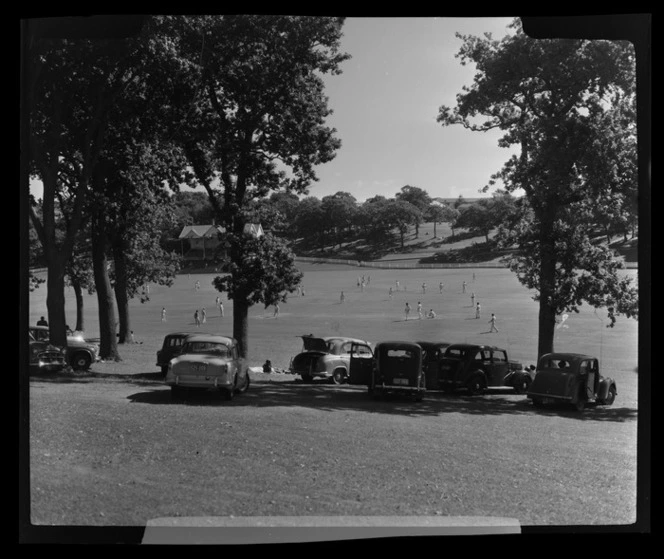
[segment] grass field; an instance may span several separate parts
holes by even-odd
[[[452,342],[490,343],[507,349],[511,358],[530,364],[536,360],[538,323],[538,304],[510,271],[496,268],[387,270],[325,264],[301,263],[305,296],[291,295],[286,303],[281,305],[279,317],[274,319],[272,308],[252,307],[249,314],[249,365],[259,366],[268,358],[276,368],[288,368],[291,359],[301,348],[301,334],[338,335],[362,338],[374,343],[389,340],[442,340]],[[225,316],[221,318],[215,306],[216,292],[212,285],[213,274],[178,275],[172,288],[150,285],[150,301],[143,305],[137,300],[131,301],[131,322],[139,347],[120,346],[121,364],[97,364],[107,370],[111,367],[131,373],[155,371],[154,358],[166,333],[181,330],[196,330],[193,316],[196,309],[207,308],[207,322],[200,329],[204,331],[232,334],[232,302],[223,297]],[[620,318],[614,328],[607,328],[606,312],[585,306],[578,314],[574,313],[556,330],[555,350],[596,354],[600,358],[603,373],[614,376],[628,375],[629,383],[636,385],[634,378],[638,362],[638,323],[630,319]],[[96,296],[85,295],[85,329],[87,337],[96,338],[99,331]],[[46,311],[44,284],[30,295],[30,323],[34,324]],[[72,290],[68,290],[66,305],[67,318],[73,325],[75,318],[75,302]],[[431,308],[438,314],[435,319],[418,319],[416,309],[420,300],[425,313]],[[476,319],[471,300],[472,292],[481,305],[483,317]],[[490,334],[488,320],[492,312],[496,314],[499,332]],[[371,281],[363,291],[357,285],[358,277],[364,274]],[[390,287],[396,288],[397,280],[401,288],[390,301],[388,293]],[[404,311],[407,300],[413,310],[406,321]],[[161,322],[161,307],[167,308],[167,321]],[[636,269],[623,272],[636,278]],[[439,282],[444,282],[443,294],[439,292]],[[345,295],[345,303],[340,303],[341,290]],[[200,290],[194,289],[195,281],[200,281]],[[422,288],[422,282],[427,283],[426,294]],[[462,286],[464,280],[467,284],[465,295]]]

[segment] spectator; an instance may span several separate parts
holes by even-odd
[[[40,326],[48,326],[48,323],[44,316],[40,316],[42,317],[37,321],[37,325]]]

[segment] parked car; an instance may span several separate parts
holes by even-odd
[[[452,392],[458,389],[464,389],[471,395],[482,393],[489,387],[511,387],[518,393],[525,393],[532,382],[533,374],[530,370],[525,370],[520,362],[509,359],[506,350],[496,347],[486,345],[466,344],[452,344],[445,350],[445,354],[440,361],[439,385],[443,391]]]
[[[425,374],[423,368],[423,351],[421,346],[413,342],[397,341],[390,341],[377,344],[374,353],[374,365],[372,371],[371,380],[368,390],[376,400],[386,394],[393,394],[406,395],[416,401],[422,400],[426,390]]]
[[[41,371],[56,372],[62,370],[66,367],[66,357],[64,352],[59,348],[45,341],[36,340],[32,332],[29,332],[29,368]]]
[[[613,405],[617,392],[616,382],[611,378],[601,376],[599,369],[599,359],[590,355],[571,353],[550,353],[544,355],[539,359],[533,382],[528,391],[527,396],[535,406],[557,403],[567,403],[574,406],[578,411],[582,411],[588,403],[593,403],[603,405]]]
[[[176,332],[167,334],[164,338],[162,346],[157,352],[156,357],[157,362],[155,366],[160,367],[162,374],[166,375],[168,368],[168,364],[172,358],[180,354],[184,343],[191,335],[200,335],[202,332]]]
[[[427,390],[436,390],[440,389],[439,380],[440,364],[443,356],[447,348],[452,343],[444,342],[417,341],[417,343],[423,350],[423,367],[425,374]]]
[[[291,374],[298,374],[304,382],[310,382],[316,377],[329,379],[336,384],[341,384],[348,381],[351,345],[355,344],[356,354],[361,352],[365,355],[371,355],[371,344],[364,340],[346,337],[316,337],[310,334],[302,336],[303,344],[302,351],[291,360],[290,370]]]
[[[180,354],[172,359],[169,363],[165,379],[165,383],[171,387],[171,395],[174,400],[180,400],[188,390],[219,390],[227,400],[233,400],[235,393],[243,393],[249,388],[250,379],[244,359],[240,357],[237,341],[230,337],[208,334],[191,335],[184,343]]]
[[[99,345],[86,341],[82,334],[72,334],[67,336],[67,347],[65,348],[66,362],[76,370],[87,370],[95,362],[99,360]],[[30,326],[29,329],[34,338],[39,341],[49,342],[49,327],[45,326]]]

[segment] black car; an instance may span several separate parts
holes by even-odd
[[[427,390],[436,390],[440,389],[439,382],[439,372],[441,360],[446,350],[452,343],[446,342],[417,341],[416,343],[423,349],[423,367],[425,375]]]
[[[526,393],[532,379],[532,373],[525,370],[520,362],[508,359],[507,351],[501,348],[486,345],[466,344],[452,344],[446,350],[440,362],[440,369],[438,382],[442,390],[452,392],[458,389],[466,390],[471,395],[484,392],[488,387],[511,387],[518,393]]]
[[[166,375],[170,360],[180,354],[184,343],[191,335],[199,335],[202,333],[200,332],[175,332],[166,335],[163,341],[162,348],[158,350],[156,355],[157,361],[156,365],[161,369],[162,374]]]

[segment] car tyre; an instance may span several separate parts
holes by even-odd
[[[467,384],[467,389],[470,396],[481,394],[484,390],[485,384],[481,374],[477,373],[473,374],[470,380]]]
[[[338,385],[343,384],[346,380],[346,373],[345,369],[341,368],[337,368],[339,369],[335,369],[331,377],[331,382],[334,384]]]
[[[90,355],[82,352],[78,352],[72,356],[71,363],[72,367],[76,370],[86,370],[90,367],[92,360]]]
[[[179,402],[183,400],[184,398],[184,390],[182,387],[178,386],[171,386],[171,400],[174,401]]]
[[[313,377],[311,374],[307,373],[301,373],[301,377],[303,382],[306,383],[310,383],[313,381]]]
[[[617,391],[616,390],[615,386],[611,385],[609,389],[607,396],[602,402],[603,405],[611,405],[614,403]]]
[[[244,386],[240,389],[236,389],[237,393],[242,394],[240,393],[245,393],[248,389],[250,385],[250,378],[249,373],[247,370],[246,377],[246,378]]]
[[[519,379],[515,384],[514,389],[517,394],[523,394],[527,393],[531,383],[530,377],[526,376]]]

